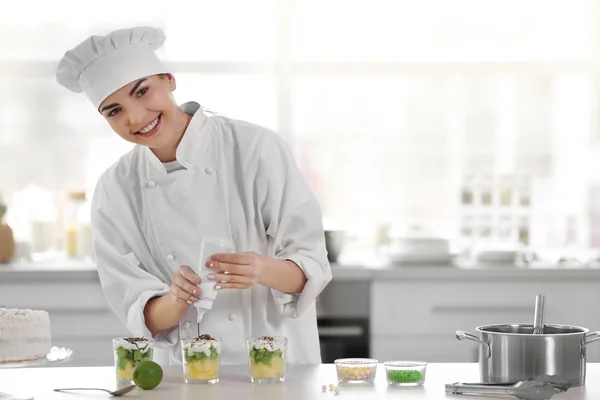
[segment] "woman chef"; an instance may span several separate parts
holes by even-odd
[[[112,32],[105,36],[92,36],[65,54],[57,68],[57,81],[71,91],[84,93],[119,136],[137,145],[100,176],[92,201],[92,227],[97,266],[103,290],[112,309],[134,336],[154,337],[155,359],[164,364],[182,363],[179,345],[181,321],[195,321],[193,304],[202,296],[198,271],[200,244],[205,237],[214,236],[228,239],[235,245],[233,254],[214,254],[206,264],[218,294],[200,322],[199,331],[223,339],[222,362],[227,365],[247,363],[246,338],[250,336],[284,336],[288,338],[287,359],[290,364],[321,363],[314,301],[331,279],[319,206],[296,166],[289,148],[278,135],[260,126],[219,116],[207,117],[198,103],[191,102],[178,106],[173,97],[177,82],[154,53],[166,40],[161,29],[137,27]]]

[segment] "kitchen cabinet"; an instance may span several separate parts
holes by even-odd
[[[600,293],[597,279],[558,279],[540,274],[533,279],[519,279],[482,276],[475,278],[438,280],[434,277],[386,279],[382,280],[375,278],[372,283],[371,300],[371,356],[380,360],[393,359],[411,360],[416,359],[431,362],[473,362],[478,360],[478,344],[468,341],[458,341],[455,337],[455,330],[463,330],[476,334],[475,327],[487,324],[512,323],[533,323],[535,296],[540,293],[547,295],[545,319],[546,323],[582,326],[592,330],[600,330],[600,313],[595,311],[595,305],[600,304]],[[588,345],[587,356],[589,362],[598,362],[600,358],[600,342]]]
[[[82,276],[78,280],[76,275],[65,281],[57,279],[44,279],[31,274],[24,279],[3,279],[0,273],[0,304],[10,307],[39,309],[48,311],[50,315],[52,340],[55,346],[71,348],[74,352],[74,358],[68,366],[90,366],[109,365],[113,364],[112,338],[129,336],[128,331],[113,313],[105,299],[98,278],[92,279],[87,276]]]

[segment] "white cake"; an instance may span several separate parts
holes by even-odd
[[[49,315],[46,311],[42,311],[26,309],[13,309],[0,307],[0,363],[31,360],[42,358],[46,356],[50,351],[51,341],[50,320]]]

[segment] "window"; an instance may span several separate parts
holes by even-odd
[[[99,174],[129,148],[94,111],[85,97],[69,93],[54,82],[54,67],[63,53],[87,35],[138,24],[159,26],[168,35],[160,54],[177,78],[177,101],[198,100],[206,109],[273,128],[292,145],[298,164],[321,204],[326,221],[342,225],[369,249],[383,225],[405,231],[416,226],[451,238],[460,250],[484,242],[505,242],[535,247],[600,246],[600,222],[595,204],[600,203],[600,170],[596,161],[600,151],[597,31],[600,27],[599,0],[544,1],[540,0],[426,0],[418,2],[391,0],[289,0],[168,2],[133,1],[84,13],[70,0],[41,3],[32,14],[30,4],[14,2],[0,16],[0,161],[0,185],[10,204],[13,194],[34,182],[58,194],[76,186],[91,191]],[[48,167],[34,168],[33,160]]]

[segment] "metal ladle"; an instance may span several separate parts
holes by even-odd
[[[502,396],[510,395],[523,400],[545,400],[549,399],[555,395],[567,391],[571,386],[570,382],[561,377],[544,375],[538,377],[512,384],[511,383],[505,384],[463,383],[445,384],[445,392],[453,394],[473,394],[489,396],[497,395]]]
[[[542,293],[536,296],[535,308],[534,313],[534,321],[533,334],[544,334],[544,325],[545,303],[545,297]]]

